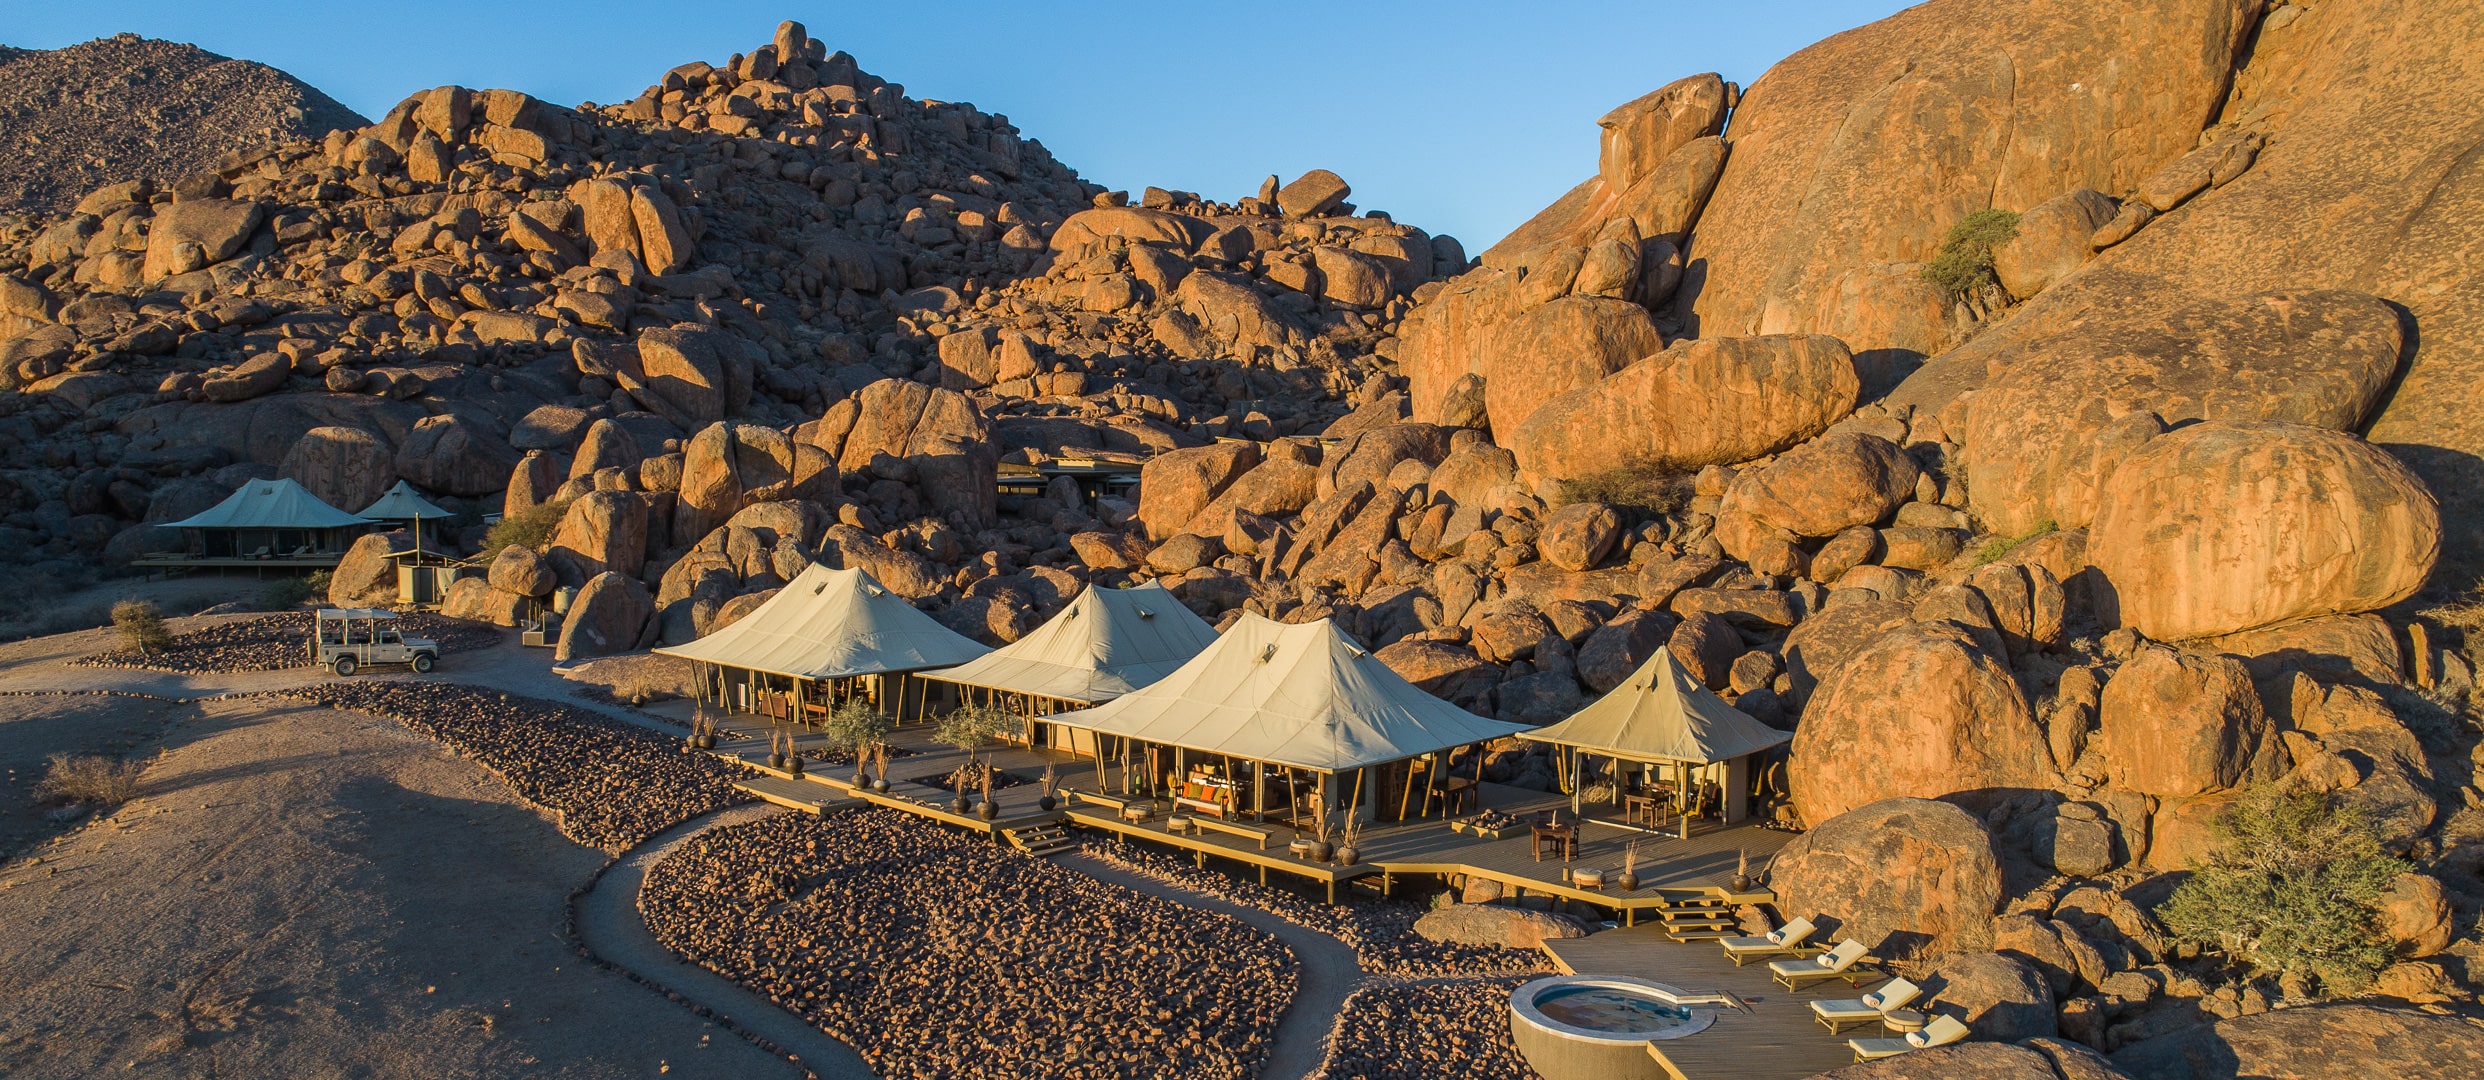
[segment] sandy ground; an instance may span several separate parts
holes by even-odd
[[[249,699],[132,713],[124,699],[20,696],[0,723],[0,752],[20,758],[19,744],[118,732],[126,717],[186,709],[195,717],[170,725],[137,800],[0,868],[0,1074],[16,1077],[149,1076],[565,1077],[793,1075],[790,1067],[643,988],[579,961],[561,939],[565,898],[604,858],[571,842],[486,772],[383,720]]]

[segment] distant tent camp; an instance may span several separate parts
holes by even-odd
[[[1694,679],[1668,649],[1660,649],[1622,685],[1561,722],[1519,734],[1520,739],[1556,744],[1584,755],[1610,757],[1627,762],[1675,766],[1688,779],[1688,769],[1724,765],[1719,781],[1725,794],[1724,819],[1729,823],[1742,817],[1742,799],[1731,797],[1746,785],[1745,763],[1750,756],[1789,742],[1793,734],[1772,728],[1735,708]]]
[[[241,559],[322,558],[331,565],[353,537],[373,522],[330,506],[289,477],[249,481],[217,505],[195,516],[166,524],[173,529],[194,530],[193,554],[208,559]]]
[[[1330,789],[1331,778],[1515,734],[1522,726],[1479,717],[1419,690],[1341,632],[1328,620],[1290,626],[1247,613],[1204,651],[1158,682],[1096,707],[1059,716],[1054,723],[1173,749],[1189,761],[1231,759],[1318,774],[1323,800],[1360,802],[1367,820],[1392,784],[1374,776],[1369,799],[1358,798],[1364,786],[1358,779],[1350,792]],[[1412,772],[1397,784],[1411,790],[1386,800],[1404,809],[1411,799]],[[1264,785],[1247,784],[1244,790],[1263,791]]]
[[[360,512],[362,518],[378,521],[439,521],[453,515],[420,496],[407,481],[400,480],[377,500]]]
[[[1088,587],[1056,616],[1022,638],[959,667],[927,673],[925,677],[970,686],[1082,704],[1102,703],[1152,684],[1179,668],[1217,640],[1216,631],[1157,583],[1126,589]]]
[[[732,624],[695,641],[654,651],[719,668],[719,679],[714,688],[729,705],[746,710],[756,709],[769,687],[766,676],[782,679],[796,706],[822,700],[806,684],[874,677],[870,691],[886,710],[902,715],[906,679],[882,684],[878,679],[966,663],[990,650],[946,628],[859,569],[833,570],[813,564],[760,606]],[[761,678],[731,678],[729,672],[741,672]]]

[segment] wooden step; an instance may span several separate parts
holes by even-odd
[[[1020,829],[1004,830],[1004,834],[1012,845],[1031,855],[1041,856],[1075,848],[1077,843],[1066,828],[1058,824],[1050,824]]]
[[[1732,937],[1742,936],[1740,928],[1688,929],[1668,926],[1666,930],[1668,937],[1675,941],[1682,942],[1717,940]]]

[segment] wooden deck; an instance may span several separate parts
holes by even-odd
[[[1058,823],[1186,850],[1204,867],[1211,858],[1256,869],[1263,883],[1272,871],[1322,887],[1333,900],[1339,884],[1365,883],[1386,894],[1403,875],[1440,875],[1459,885],[1472,878],[1499,882],[1510,894],[1554,896],[1608,908],[1623,922],[1689,900],[1763,904],[1774,898],[1765,888],[1738,892],[1731,887],[1738,852],[1747,851],[1755,874],[1792,835],[1745,824],[1694,823],[1689,838],[1624,825],[1591,812],[1580,827],[1576,859],[1564,862],[1549,851],[1537,861],[1525,828],[1492,840],[1454,831],[1439,817],[1367,826],[1356,867],[1297,859],[1286,847],[1301,832],[1282,821],[1236,820],[1271,833],[1265,847],[1251,838],[1211,830],[1179,835],[1166,830],[1164,803],[1147,823],[1124,822],[1110,804],[1081,802],[1075,794],[1099,792],[1096,762],[1045,749],[985,748],[978,755],[1026,782],[994,790],[999,815],[991,821],[950,811],[951,791],[905,780],[942,775],[964,762],[964,752],[929,741],[929,725],[910,725],[893,732],[892,744],[910,752],[891,761],[895,780],[886,794],[852,786],[852,766],[811,766],[799,780],[767,768],[765,738],[721,741],[714,752],[788,782],[821,786],[835,797],[889,807],[1000,839],[1005,831]],[[1480,786],[1480,808],[1522,815],[1557,809],[1571,822],[1568,796],[1487,783]],[[1594,868],[1617,874],[1628,843],[1639,843],[1639,890],[1581,889],[1567,883],[1570,868]],[[1056,767],[1065,796],[1054,811],[1040,810],[1038,778],[1047,763]],[[1118,766],[1108,766],[1102,793],[1116,802]],[[760,731],[764,721],[733,716],[725,724],[743,731]],[[822,746],[821,735],[796,734],[797,746]],[[774,793],[752,791],[779,802]]]
[[[1837,979],[1792,993],[1773,983],[1765,961],[1737,968],[1714,942],[1675,943],[1653,924],[1633,928],[1609,930],[1581,938],[1547,941],[1543,946],[1558,969],[1566,973],[1633,976],[1665,983],[1687,991],[1724,991],[1743,999],[1748,1011],[1721,1009],[1713,1026],[1695,1036],[1650,1044],[1650,1051],[1677,1080],[1794,1080],[1853,1063],[1847,1038],[1887,1036],[1876,1027],[1833,1035],[1815,1019],[1807,1003],[1813,1000],[1851,998],[1878,984],[1886,976],[1866,976],[1862,990]]]

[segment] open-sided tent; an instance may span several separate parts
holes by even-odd
[[[249,481],[217,505],[194,516],[167,524],[197,538],[192,551],[207,558],[277,558],[317,556],[333,557],[342,552],[353,537],[373,522],[330,506],[293,479],[281,478]]]
[[[439,557],[439,544],[428,554],[425,549],[426,522],[435,539],[441,524],[452,515],[422,497],[405,480],[400,480],[360,513],[361,517],[378,522],[404,524],[414,540],[411,550],[389,552],[397,567],[401,600],[411,604],[437,603],[453,583],[461,564],[455,560]]]
[[[990,650],[946,628],[859,569],[833,570],[813,564],[761,605],[733,624],[695,641],[654,651],[719,668],[719,700],[729,700],[732,686],[740,686],[743,699],[730,704],[751,709],[770,676],[782,681],[799,709],[809,684],[866,678],[880,679],[968,662]],[[875,685],[882,706],[903,718],[905,679],[896,679],[892,686]],[[732,679],[732,671],[761,678]]]
[[[1669,649],[1660,649],[1623,684],[1559,723],[1522,733],[1519,738],[1558,745],[1580,754],[1610,757],[1626,762],[1672,766],[1687,774],[1689,769],[1723,765],[1724,819],[1730,823],[1742,817],[1742,799],[1730,797],[1747,786],[1746,762],[1751,756],[1791,741],[1792,733],[1772,728],[1735,708],[1689,675]]]
[[[959,667],[926,673],[926,678],[1087,706],[1107,701],[1152,684],[1179,668],[1218,640],[1215,630],[1159,585],[1153,582],[1129,589],[1088,587],[1058,614],[1020,639]]]
[[[1326,799],[1331,778],[1518,733],[1523,727],[1474,715],[1413,686],[1326,620],[1290,626],[1247,613],[1211,646],[1158,682],[1096,707],[1064,715],[1056,721],[1106,735],[1172,748],[1198,760],[1228,759],[1303,771],[1319,776]],[[1361,803],[1367,818],[1377,799]]]

